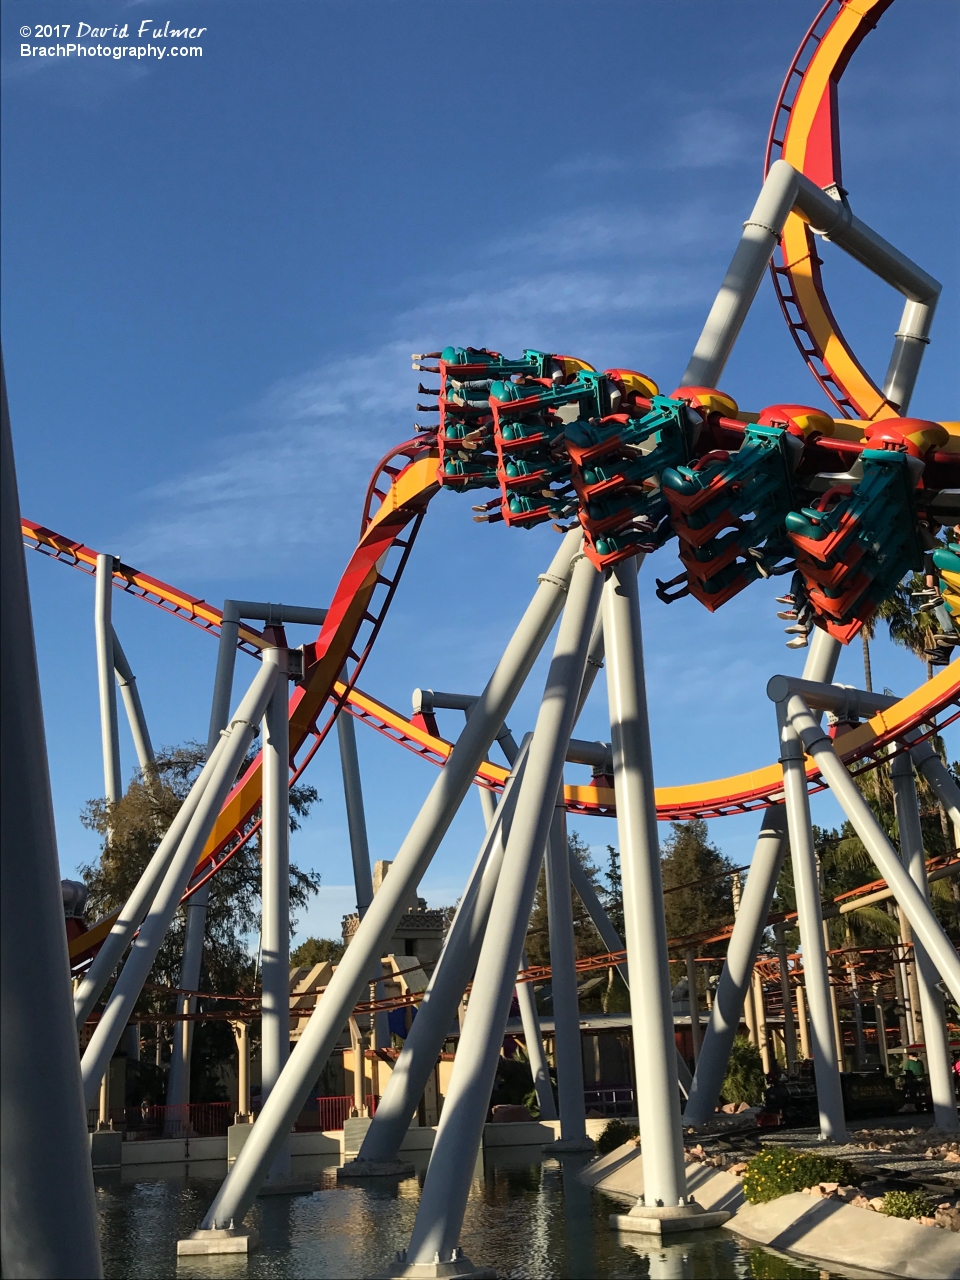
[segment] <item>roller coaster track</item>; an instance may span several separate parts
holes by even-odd
[[[841,183],[837,86],[851,57],[868,32],[873,29],[893,0],[827,0],[809,29],[787,73],[771,123],[765,157],[764,177],[774,161],[781,157],[823,189]],[[771,263],[771,274],[784,317],[801,354],[822,389],[844,417],[875,420],[898,416],[899,408],[888,401],[855,356],[832,313],[824,291],[815,236],[798,213],[790,213],[785,224],[778,251]]]
[[[436,491],[436,454],[420,442],[408,442],[381,464],[374,479],[390,477],[376,512],[367,507],[360,541],[340,581],[317,641],[305,650],[306,678],[290,699],[292,781],[298,779],[341,709],[421,757],[441,767],[453,746],[355,687],[356,678],[381,626],[430,498]],[[925,737],[960,717],[960,663],[956,663],[891,708],[845,734],[838,742],[844,760],[855,768],[873,767],[881,750],[895,744],[902,750],[906,733],[918,730]],[[656,789],[657,811],[661,821],[712,818],[764,808],[777,801],[782,785],[782,767],[776,765],[713,781]],[[260,757],[243,774],[225,803],[188,894],[218,870],[257,831],[261,790]],[[219,634],[220,610],[206,602],[115,560],[114,585],[215,636]],[[97,552],[26,519],[22,525],[26,545],[90,574],[96,565]],[[615,815],[615,799],[612,787],[565,785],[567,811],[587,815]],[[108,917],[71,943],[71,956],[78,959],[104,937],[113,921]],[[500,791],[508,770],[486,761],[477,773],[476,784]],[[242,627],[237,647],[258,655],[265,639],[252,627]],[[401,559],[389,578],[380,572],[388,555],[399,548]],[[807,772],[813,790],[823,789],[814,765],[808,759]],[[407,457],[406,466],[384,468],[400,455]],[[371,604],[377,587],[384,589],[379,603]],[[317,722],[330,703],[326,721]]]
[[[292,783],[301,776],[342,710],[426,760],[442,767],[453,746],[356,688],[356,682],[380,630],[437,484],[437,453],[430,433],[392,448],[375,469],[364,502],[359,543],[342,575],[317,640],[304,648],[304,676],[289,701]],[[827,0],[808,32],[788,72],[777,103],[767,145],[765,172],[779,155],[822,187],[840,184],[837,85],[852,54],[893,0]],[[898,412],[871,380],[842,336],[825,297],[813,235],[798,214],[788,216],[776,260],[770,266],[787,325],[813,374],[844,417],[870,420],[896,416]],[[906,749],[905,734],[928,736],[960,717],[960,663],[955,663],[890,709],[843,735],[837,743],[841,756],[855,773],[875,766],[883,753]],[[779,763],[713,781],[656,789],[657,811],[661,821],[712,818],[764,808],[779,800],[783,782]],[[257,756],[228,795],[187,895],[196,891],[258,830],[262,764]],[[114,586],[218,637],[222,613],[217,608],[114,559]],[[97,552],[25,519],[22,532],[27,546],[90,574],[96,572]],[[615,797],[611,787],[565,785],[565,805],[571,813],[615,815]],[[108,918],[70,944],[73,959],[89,952],[111,927]],[[498,792],[508,771],[488,761],[477,771],[476,784]],[[237,647],[257,657],[266,642],[261,632],[243,623]],[[811,760],[807,760],[807,777],[813,792],[824,787]],[[863,446],[853,440],[833,442],[854,452]]]

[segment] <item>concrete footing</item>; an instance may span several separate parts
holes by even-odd
[[[217,1254],[246,1254],[255,1250],[259,1243],[259,1234],[255,1229],[239,1228],[198,1230],[177,1242],[177,1256],[205,1256]]]
[[[696,1205],[670,1206],[651,1206],[637,1205],[628,1214],[610,1215],[609,1221],[611,1226],[620,1231],[659,1235],[714,1228],[726,1223],[733,1215],[727,1210],[705,1211]]]
[[[459,1280],[496,1280],[497,1274],[495,1269],[476,1266],[457,1248],[452,1259],[446,1262],[440,1261],[438,1254],[431,1263],[408,1263],[405,1251],[397,1255],[396,1261],[383,1273],[387,1277],[421,1277],[425,1280],[445,1280],[450,1277]]]
[[[258,1196],[301,1195],[312,1195],[317,1189],[316,1181],[291,1178],[267,1180],[261,1187],[257,1193]]]
[[[372,1161],[355,1159],[345,1164],[338,1169],[337,1176],[338,1181],[364,1178],[398,1176],[407,1176],[415,1173],[415,1167],[412,1162],[400,1160],[384,1161]]]
[[[112,1169],[121,1167],[123,1148],[123,1135],[121,1131],[103,1129],[90,1132],[90,1145],[92,1165],[94,1169]]]
[[[558,1156],[566,1154],[592,1154],[597,1149],[593,1140],[586,1136],[581,1138],[561,1139],[542,1145],[541,1150],[545,1156]]]

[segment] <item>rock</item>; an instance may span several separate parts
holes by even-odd
[[[835,1182],[823,1182],[819,1184],[821,1191],[828,1194],[839,1191],[839,1184]]]
[[[746,1169],[748,1162],[740,1161],[729,1166],[726,1171],[733,1176],[741,1177]]]
[[[882,1211],[884,1201],[882,1197],[874,1197],[869,1200],[869,1207],[878,1212]]]
[[[849,1202],[855,1207],[868,1209],[872,1209],[873,1207],[869,1200],[864,1195],[857,1195]]]
[[[922,1225],[929,1226],[938,1226],[937,1221],[934,1217],[922,1216],[918,1219]]]
[[[953,1150],[949,1150],[943,1157],[945,1162],[950,1163],[960,1164],[960,1152]]]
[[[935,1214],[935,1220],[939,1226],[952,1232],[960,1233],[960,1208],[950,1207],[946,1209],[938,1208]]]
[[[751,1109],[750,1104],[743,1102],[739,1103],[735,1110],[735,1114],[740,1114]]]

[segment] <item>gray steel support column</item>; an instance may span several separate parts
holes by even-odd
[[[271,648],[263,651],[263,664],[277,670],[276,682],[262,722],[263,793],[261,838],[262,870],[261,1064],[262,1097],[265,1102],[276,1083],[289,1057],[290,1037],[289,782],[290,778],[287,661],[287,649]],[[270,1169],[270,1180],[290,1177],[290,1152],[288,1143],[279,1150]]]
[[[232,695],[239,629],[239,612],[234,601],[225,600],[222,616],[217,660],[208,733],[207,759],[228,721]]]
[[[777,705],[781,759],[807,999],[809,1006],[812,1051],[820,1117],[821,1140],[843,1141],[847,1138],[830,1000],[829,974],[823,940],[820,891],[810,815],[803,749],[798,734],[790,722],[786,706],[782,703]]]
[[[114,669],[113,632],[111,617],[112,603],[113,556],[98,553],[96,572],[95,628],[102,746],[104,771],[104,794],[109,805],[118,802],[123,793],[119,743],[118,717]]]
[[[930,742],[926,741],[911,749],[910,754],[915,765],[923,775],[933,790],[939,802],[943,807],[956,832],[960,825],[960,789],[949,770],[942,763]]]
[[[884,1072],[888,1072],[889,1066],[885,1024],[886,1013],[880,984],[875,984],[873,989],[875,1012],[875,1023],[876,1027],[880,1060]]]
[[[451,1262],[458,1240],[473,1173],[473,1156],[479,1149],[511,999],[544,850],[562,777],[566,747],[574,725],[577,702],[601,587],[601,575],[582,555],[575,565],[529,753],[523,781],[473,985],[467,1017],[430,1160],[407,1255],[410,1264]]]
[[[933,1104],[934,1122],[939,1130],[955,1132],[960,1127],[952,1078],[952,1059],[946,1025],[943,998],[937,987],[937,974],[920,939],[916,937],[914,945],[924,1038]],[[929,896],[923,840],[915,781],[909,755],[901,754],[894,757],[891,767],[895,809],[899,832],[901,857],[913,882],[928,903]]]
[[[688,947],[685,954],[688,991],[688,1004],[691,1028],[692,1050],[695,1065],[699,1057],[701,1045],[701,1032],[695,956],[694,948]]]
[[[684,1122],[695,1125],[705,1123],[714,1113],[744,1005],[749,995],[753,965],[771,907],[780,871],[787,851],[785,810],[779,805],[765,811],[742,900],[737,914],[688,1100],[684,1112]],[[803,679],[819,682],[832,682],[841,649],[841,644],[823,630],[815,629],[803,668]]]
[[[0,366],[0,639],[3,655],[0,671],[0,867],[2,874],[2,927],[0,931],[0,1102],[0,1270],[13,1280],[55,1277],[79,1280],[102,1276],[96,1206],[75,1026],[71,1015],[69,963],[35,645],[5,383]]]
[[[474,973],[499,878],[525,767],[529,740],[525,739],[487,832],[420,1006],[357,1157],[359,1163],[382,1163],[396,1160],[410,1121],[452,1025],[461,996]]]
[[[232,695],[239,628],[237,602],[225,600],[222,618],[217,662],[205,759],[209,761],[221,740],[221,734],[228,722]],[[212,886],[209,881],[193,894],[186,905],[184,940],[178,984],[182,990],[193,991],[198,989],[202,963],[206,916]],[[190,1100],[190,1066],[195,1025],[193,1021],[185,1021],[178,1027],[174,1025],[166,1099],[168,1106],[186,1106]],[[184,996],[178,999],[179,1011],[185,1014],[195,1012],[196,997]],[[165,1131],[175,1132],[176,1118],[181,1112],[166,1112]]]
[[[555,1029],[555,1060],[557,1073],[561,1131],[560,1141],[583,1144],[586,1136],[581,1036],[571,896],[570,858],[567,838],[566,817],[561,788],[560,803],[554,807],[545,856],[545,876]]]
[[[337,731],[357,902],[358,916],[362,920],[373,899],[373,885],[354,722],[350,714],[343,710],[337,718]]]
[[[362,920],[373,899],[372,873],[354,721],[353,717],[343,708],[337,718],[337,731],[357,905],[358,918]],[[373,1015],[378,1046],[389,1046],[390,1039],[388,1012],[382,1011]],[[371,975],[377,999],[383,999],[385,988],[382,979],[382,956],[374,957]]]
[[[813,230],[833,242],[904,295],[914,306],[905,309],[885,385],[908,401],[942,286],[854,215],[846,202],[833,198],[781,158],[771,166],[757,202],[744,227],[743,234],[680,385],[716,386],[750,307],[788,214],[795,208],[810,222]]]
[[[136,938],[81,1062],[81,1072],[88,1105],[92,1105],[98,1083],[112,1056],[212,829],[223,803],[233,784],[277,680],[276,667],[262,666],[232,719],[222,746],[215,753],[207,783]]]
[[[791,695],[786,701],[786,712],[795,731],[814,760],[821,774],[866,848],[873,862],[892,890],[914,933],[915,944],[919,941],[956,1001],[960,1002],[960,958],[928,904],[923,892],[912,880],[863,797],[836,753],[832,741],[825,735],[800,695]]]
[[[516,990],[525,1043],[539,1109],[539,1118],[546,1121],[558,1119],[556,1101],[543,1042],[533,983],[518,983]],[[522,969],[528,968],[526,952],[522,951],[520,964]]]
[[[346,1019],[369,980],[370,966],[381,953],[407,903],[409,893],[418,885],[560,613],[574,556],[579,552],[580,534],[574,529],[562,541],[548,572],[540,577],[538,589],[402,845],[390,871],[346,951],[323,998],[319,1001],[278,1083],[204,1219],[202,1230],[243,1219],[275,1155],[335,1044]]]
[[[667,940],[662,891],[652,755],[647,711],[636,566],[627,561],[611,569],[604,587],[602,605],[610,715],[627,952],[633,980],[630,987],[639,1123],[644,1155],[644,1194],[647,1205],[673,1207],[687,1203]]]
[[[783,923],[774,926],[774,928],[780,973],[781,989],[784,1012],[784,1044],[788,1073],[792,1073],[797,1064],[797,1029],[794,1021],[792,992],[789,976],[789,963]]]
[[[933,316],[934,307],[926,303],[916,302],[908,299],[905,305],[882,389],[885,397],[899,407],[900,416],[906,417],[925,348],[929,343],[929,332]]]
[[[156,782],[155,757],[138,690],[135,677],[115,631],[111,627],[112,643],[112,653],[116,679],[121,691],[140,768],[147,785]]]

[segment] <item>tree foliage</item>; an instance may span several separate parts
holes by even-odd
[[[155,775],[148,780],[138,772],[122,798],[112,806],[102,799],[90,800],[80,817],[84,825],[104,837],[99,862],[80,868],[89,892],[86,912],[96,918],[117,910],[126,901],[186,797],[203,764],[205,753],[201,744],[190,742],[158,753]],[[250,946],[260,927],[260,845],[255,836],[211,879],[200,989],[217,993],[251,992],[253,987],[255,963]],[[186,914],[182,906],[168,931],[147,981],[149,985],[178,986]],[[302,910],[319,888],[319,876],[291,865],[291,907]],[[291,830],[318,799],[313,787],[298,786],[291,789]],[[150,1008],[150,992],[141,997],[140,1009]]]
[[[325,938],[309,937],[291,953],[291,966],[312,967],[319,963],[328,962],[334,965],[338,964],[344,954],[345,946],[342,940]]]

